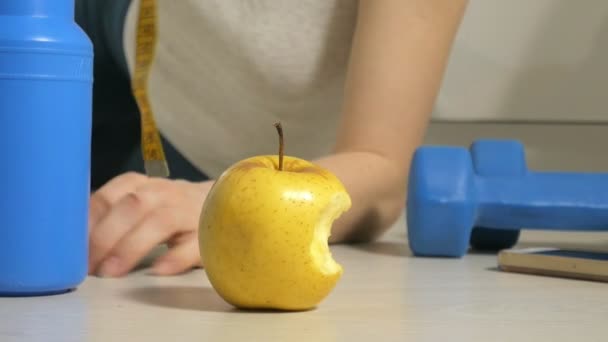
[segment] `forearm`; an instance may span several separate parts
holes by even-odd
[[[342,112],[343,118],[337,143],[336,151],[365,151],[377,153],[399,162],[401,168],[406,168],[412,151],[423,139],[447,63],[452,42],[464,10],[465,0],[361,0],[360,12],[350,58]]]
[[[316,160],[315,163],[331,171],[341,180],[351,197],[352,208],[336,220],[332,228],[330,242],[345,242],[368,241],[373,239],[389,228],[402,213],[404,206],[406,185],[403,171],[398,169],[393,162],[380,155],[366,152],[346,152],[332,155]]]
[[[342,118],[334,154],[319,160],[320,164],[331,170],[343,181],[353,200],[353,207],[334,225],[332,241],[369,240],[377,236],[390,226],[401,213],[405,203],[409,165],[413,152],[422,142],[447,62],[451,45],[465,8],[466,0],[362,0],[350,58],[345,88]]]

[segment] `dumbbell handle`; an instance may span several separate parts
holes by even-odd
[[[608,174],[551,172],[530,172],[522,177],[476,177],[477,187],[478,208],[476,226],[507,229],[536,228],[564,230],[578,229],[576,230],[604,231],[608,229]]]

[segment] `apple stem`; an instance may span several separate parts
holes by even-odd
[[[276,127],[279,137],[279,161],[278,170],[281,171],[283,170],[284,147],[284,139],[282,126],[280,122],[278,122],[273,125]]]

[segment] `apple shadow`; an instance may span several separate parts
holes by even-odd
[[[208,287],[180,286],[160,286],[156,287],[150,286],[145,287],[140,287],[128,290],[125,294],[129,299],[148,305],[161,307],[195,311],[222,312],[229,312],[234,311],[233,307],[222,300],[212,288]]]
[[[371,253],[389,256],[400,257],[411,257],[412,253],[406,243],[383,241],[376,241],[378,242],[355,244],[351,245],[356,249]]]
[[[128,290],[125,294],[129,299],[148,305],[160,307],[194,311],[219,312],[241,314],[266,314],[279,313],[283,314],[304,312],[314,310],[314,308],[306,310],[299,310],[287,311],[271,309],[241,309],[234,307],[225,301],[217,294],[213,288],[207,287],[181,286],[160,286],[156,287],[148,286],[146,287],[140,287]]]
[[[495,272],[504,274],[507,273],[507,272],[501,269],[497,266],[486,267],[486,271]]]
[[[479,249],[469,248],[466,254],[469,255],[480,255],[497,256],[500,251],[499,249]]]

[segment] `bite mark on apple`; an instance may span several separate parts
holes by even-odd
[[[332,225],[334,221],[350,208],[350,202],[349,198],[344,198],[347,194],[340,193],[333,197],[324,209],[321,214],[320,220],[314,230],[314,235],[313,242],[310,247],[310,251],[314,261],[322,272],[326,275],[340,274],[343,272],[342,268],[333,258],[330,251],[328,241],[331,234]]]

